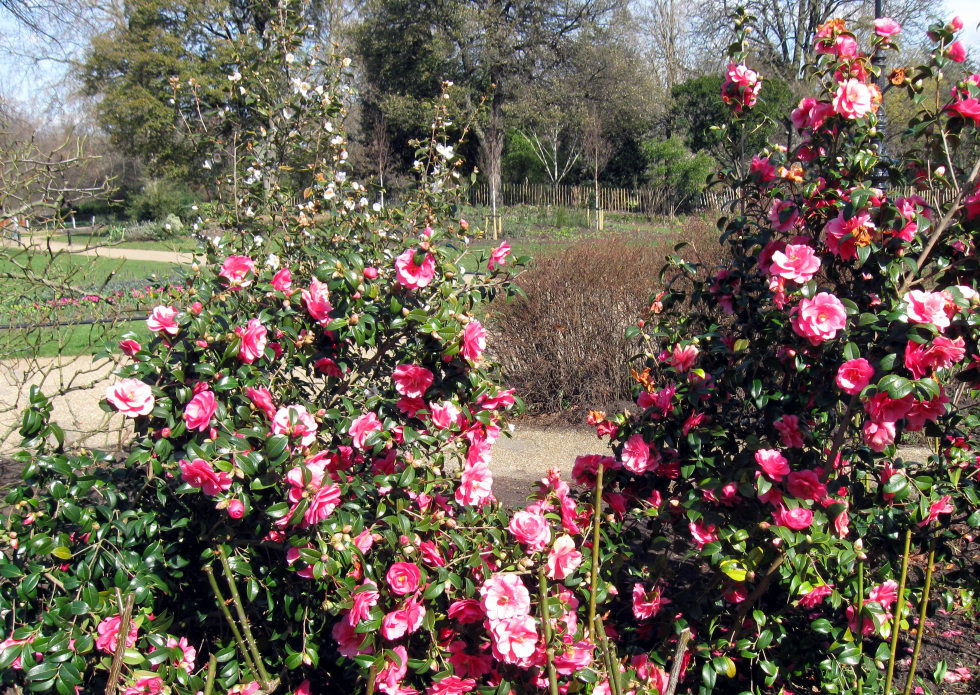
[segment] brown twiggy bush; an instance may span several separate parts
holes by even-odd
[[[624,336],[627,328],[647,313],[652,295],[658,291],[658,276],[666,258],[680,240],[693,242],[703,260],[716,257],[717,235],[712,226],[699,217],[678,220],[677,228],[666,234],[625,239],[605,238],[581,241],[562,250],[538,258],[516,281],[526,295],[495,306],[489,347],[502,366],[505,381],[516,389],[533,414],[562,414],[567,420],[581,422],[585,408],[611,409],[630,399],[631,378],[627,365],[638,347]]]

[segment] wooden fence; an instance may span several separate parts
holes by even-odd
[[[599,187],[600,209],[605,211],[635,213],[661,216],[693,211],[718,210],[735,199],[732,191],[707,191],[703,193],[683,196],[663,189],[641,188],[617,188]],[[503,184],[498,194],[497,204],[503,207],[516,206],[552,206],[585,209],[595,209],[595,189],[591,186],[556,186],[526,183],[522,184]],[[936,189],[926,192],[925,197],[927,204],[937,209],[955,197],[955,191],[948,189]],[[469,192],[469,204],[490,207],[490,186],[484,183],[473,187]],[[923,193],[911,188],[888,190],[888,197],[893,200],[898,198]]]
[[[653,215],[668,215],[676,212],[719,208],[731,198],[715,192],[706,192],[699,194],[679,195],[672,191],[649,188],[621,188],[599,187],[600,208],[605,211],[630,212]],[[506,207],[519,205],[534,206],[553,206],[573,208],[595,208],[595,189],[591,186],[553,186],[545,184],[519,184],[503,184],[498,193],[497,204]],[[478,206],[490,206],[490,186],[484,183],[472,188],[469,194],[469,203]]]

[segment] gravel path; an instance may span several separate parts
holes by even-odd
[[[20,245],[8,239],[4,239],[3,243],[7,246],[17,246],[38,251],[49,249],[56,253],[64,251],[74,254],[92,256],[113,259],[121,259],[167,263],[189,264],[193,262],[194,254],[159,250],[124,248],[110,245],[106,246],[88,246],[80,244],[74,244],[70,245],[64,242],[50,241],[45,237],[39,236],[28,237],[24,236]]]

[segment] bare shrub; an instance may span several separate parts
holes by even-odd
[[[625,331],[647,312],[652,294],[658,291],[658,277],[665,258],[679,241],[692,242],[692,248],[681,253],[693,260],[693,248],[706,264],[721,257],[716,232],[703,218],[691,217],[681,220],[666,234],[627,238],[606,238],[581,241],[560,251],[539,257],[516,281],[526,296],[495,305],[490,348],[503,367],[505,381],[523,397],[532,413],[563,413],[568,420],[580,421],[586,408],[611,409],[631,398],[630,388],[632,380],[626,365],[634,353],[635,344],[625,338]]]

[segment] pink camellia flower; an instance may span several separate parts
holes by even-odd
[[[848,119],[856,119],[861,118],[873,110],[873,93],[869,86],[860,80],[852,78],[841,83],[833,100],[834,111]]]
[[[292,280],[291,271],[287,268],[281,268],[273,277],[271,283],[275,290],[289,294],[291,292]]]
[[[911,394],[899,399],[893,399],[885,392],[879,392],[864,402],[864,409],[874,422],[889,422],[893,423],[905,417],[914,404]]]
[[[284,434],[291,437],[299,437],[301,446],[309,446],[316,439],[317,425],[314,418],[304,406],[296,404],[279,408],[274,415],[271,427],[274,434]]]
[[[186,406],[183,416],[189,431],[197,431],[204,432],[210,427],[211,421],[217,407],[217,403],[213,392],[207,390],[196,394]]]
[[[452,602],[448,610],[448,616],[458,622],[462,625],[479,623],[484,619],[485,614],[479,602],[475,599],[463,599]]]
[[[365,580],[355,591],[352,595],[352,607],[347,616],[347,621],[351,627],[355,627],[363,620],[369,617],[371,608],[377,604],[380,596],[377,586],[372,580]]]
[[[119,646],[119,629],[122,622],[122,616],[116,615],[101,620],[95,630],[100,634],[95,639],[95,646],[108,654],[115,654],[116,650]],[[136,622],[131,620],[129,624],[129,634],[126,635],[126,648],[129,649],[136,646],[136,634],[139,628],[136,627]]]
[[[381,632],[383,637],[390,641],[396,640],[407,634],[412,634],[420,627],[426,612],[424,606],[419,602],[409,598],[404,608],[394,610],[385,615],[382,621]]]
[[[461,412],[457,406],[448,400],[441,403],[434,403],[430,405],[430,416],[432,424],[439,429],[447,429],[455,426],[459,423]]]
[[[780,505],[772,514],[777,525],[789,528],[793,530],[802,530],[808,528],[812,524],[813,514],[811,510],[804,508],[789,509]]]
[[[430,370],[415,364],[399,364],[393,372],[393,380],[395,384],[395,389],[399,394],[409,397],[423,397],[426,390],[434,383],[434,375]]]
[[[834,113],[834,108],[832,104],[828,102],[820,102],[811,97],[807,97],[800,100],[798,107],[791,114],[791,118],[793,125],[796,130],[802,130],[805,128],[817,129]]]
[[[256,272],[255,262],[249,256],[228,256],[223,263],[219,275],[227,281],[229,286],[234,287],[244,287],[251,284],[251,279],[247,277],[250,274],[254,276]]]
[[[960,97],[947,108],[947,112],[959,116],[965,120],[972,120],[975,126],[980,124],[980,101],[975,97]]]
[[[333,359],[326,357],[322,357],[314,362],[314,368],[320,373],[333,378],[342,378],[344,373]]]
[[[888,610],[897,600],[898,596],[898,583],[894,580],[886,580],[883,584],[873,587],[869,593],[868,602],[878,602],[884,610]]]
[[[761,271],[768,274],[770,271],[773,254],[777,251],[784,249],[787,245],[785,241],[781,240],[774,240],[767,243],[760,252],[758,258],[758,266]]]
[[[965,46],[958,39],[948,46],[947,51],[948,56],[953,62],[961,63],[965,61],[967,56],[967,52]]]
[[[623,446],[622,455],[622,464],[624,468],[633,473],[638,474],[642,474],[650,468],[651,458],[651,450],[650,445],[645,442],[641,434],[638,433],[631,436]]]
[[[857,358],[846,361],[839,367],[836,378],[836,383],[841,390],[850,395],[855,395],[861,392],[869,383],[874,374],[874,369],[865,358]]]
[[[341,492],[339,486],[335,485],[331,485],[318,488],[314,494],[309,498],[309,504],[303,516],[304,522],[303,526],[314,526],[330,516],[340,503],[341,499]]]
[[[179,667],[189,674],[193,672],[197,653],[196,648],[189,644],[186,637],[181,637],[179,640],[173,637],[168,637],[166,643],[166,647],[180,649],[181,655],[175,665]]]
[[[96,647],[110,654],[114,654],[118,647],[118,638],[121,625],[121,616],[117,615],[103,619],[97,627],[98,636],[95,641]],[[131,621],[126,639],[126,648],[132,648],[136,643],[138,629],[134,621]]]
[[[249,320],[245,327],[236,327],[235,332],[240,338],[238,357],[244,363],[250,364],[263,355],[267,344],[267,329],[256,317]]]
[[[425,695],[463,695],[472,691],[476,686],[476,681],[471,678],[462,678],[455,675],[451,675],[441,679],[426,690]]]
[[[927,515],[922,521],[918,523],[918,527],[923,527],[936,520],[939,514],[946,514],[951,513],[955,510],[952,504],[950,495],[946,495],[931,504]]]
[[[393,654],[386,659],[385,665],[378,673],[377,681],[378,690],[389,695],[409,695],[403,691],[400,684],[407,672],[407,649],[401,645],[397,645],[392,650]]]
[[[153,410],[155,399],[150,386],[137,379],[127,378],[109,387],[106,393],[106,399],[115,409],[126,417],[133,418],[149,414]]]
[[[397,257],[395,262],[397,282],[408,289],[418,289],[428,286],[435,276],[436,266],[435,257],[426,251],[421,264],[416,264],[416,249],[407,249]]]
[[[165,333],[171,336],[177,335],[179,327],[176,321],[178,310],[174,307],[161,305],[154,308],[151,313],[146,322],[148,329],[153,332],[160,334]]]
[[[369,435],[374,432],[379,432],[383,430],[383,426],[377,415],[373,412],[367,412],[355,418],[352,422],[348,432],[353,438],[353,446],[358,449],[365,450],[365,442]]]
[[[931,323],[941,331],[950,326],[950,319],[946,312],[947,304],[947,296],[941,292],[932,292],[920,290],[911,290],[904,295],[903,299],[907,306],[906,313],[908,319],[915,323]]]
[[[353,658],[359,655],[372,653],[373,648],[369,646],[361,650],[361,646],[367,635],[355,632],[355,627],[351,625],[347,619],[343,618],[332,627],[331,635],[337,643],[340,654],[348,658]]]
[[[740,113],[743,109],[752,107],[756,102],[758,94],[761,88],[761,79],[756,72],[743,65],[731,62],[727,69],[724,82],[721,91],[721,97],[723,102],[733,107],[735,113]]]
[[[514,396],[515,388],[500,390],[496,395],[492,396],[485,394],[478,395],[477,402],[482,409],[489,410],[495,410],[499,408],[508,408],[514,405],[515,401]]]
[[[750,174],[761,183],[768,183],[776,179],[777,171],[774,165],[770,162],[769,157],[761,157],[754,155],[750,167]]]
[[[864,210],[859,212],[851,217],[845,219],[843,210],[836,218],[831,219],[825,227],[826,243],[828,250],[842,260],[852,260],[856,258],[858,244],[867,245],[873,233],[876,228],[868,211]]]
[[[530,609],[530,595],[519,575],[511,573],[496,573],[489,578],[480,589],[481,597],[481,606],[488,619],[492,622],[504,620],[515,617],[527,615]]]
[[[245,391],[247,396],[255,406],[263,411],[270,420],[274,419],[276,414],[276,409],[273,403],[271,392],[264,387],[246,387]]]
[[[505,240],[499,247],[492,252],[488,264],[488,270],[493,271],[498,266],[504,266],[507,256],[511,253],[511,246]]]
[[[306,309],[309,315],[321,325],[325,325],[330,323],[331,319],[329,315],[333,308],[329,300],[328,293],[328,288],[326,284],[320,282],[317,278],[313,278],[309,289],[303,290],[301,294],[301,298]]]
[[[799,209],[792,200],[785,200],[776,198],[773,202],[768,214],[768,218],[776,231],[787,232],[793,229],[800,220]]]
[[[464,329],[462,335],[462,354],[465,359],[475,362],[480,360],[483,352],[486,348],[486,332],[481,323],[476,320],[471,320]]]
[[[569,676],[588,667],[593,661],[593,653],[595,650],[595,645],[586,640],[582,640],[573,644],[566,644],[565,651],[555,656],[554,663],[556,670],[560,675]]]
[[[163,691],[164,685],[161,677],[154,675],[140,677],[133,681],[132,684],[126,687],[122,691],[122,695],[157,695]]]
[[[800,428],[798,416],[787,414],[773,423],[774,428],[780,433],[780,440],[784,447],[791,448],[802,448],[804,444],[803,434]]]
[[[239,519],[243,517],[245,513],[245,507],[241,500],[237,499],[233,499],[228,502],[227,511],[230,517],[235,519]]]
[[[846,310],[840,300],[831,293],[821,292],[811,299],[803,298],[794,310],[791,323],[794,330],[797,334],[808,339],[814,345],[818,345],[824,341],[833,339],[839,331],[844,329],[846,322]]]
[[[391,565],[386,574],[386,580],[389,587],[394,594],[399,595],[406,595],[414,592],[419,588],[421,577],[421,572],[417,565],[407,562],[396,562]]]
[[[833,585],[824,585],[816,585],[800,598],[799,602],[801,606],[811,609],[822,603],[823,599],[831,594],[833,590]]]
[[[651,618],[658,614],[662,607],[671,603],[671,601],[663,597],[661,587],[655,586],[648,591],[641,583],[635,583],[632,590],[633,610],[635,617],[642,620]]]
[[[797,471],[789,473],[786,479],[786,488],[789,493],[797,498],[809,500],[818,500],[824,498],[827,494],[827,489],[825,484],[821,482],[818,470],[808,470]]]
[[[543,514],[521,509],[513,515],[508,525],[508,530],[519,542],[527,546],[529,551],[542,551],[551,540],[551,531],[549,523]]]
[[[937,336],[932,343],[926,352],[928,362],[931,368],[936,369],[946,369],[961,361],[966,357],[965,342],[964,337],[960,336],[955,339],[951,339],[944,336]]]
[[[556,539],[548,555],[546,563],[548,577],[555,580],[563,580],[572,574],[581,564],[583,559],[582,555],[576,548],[575,542],[569,535],[562,535]]]
[[[696,544],[698,549],[702,549],[707,543],[715,541],[719,539],[717,528],[714,524],[707,525],[702,522],[690,522],[689,527],[692,537]]]
[[[894,19],[887,17],[883,17],[874,20],[875,33],[879,36],[887,38],[898,34],[902,31],[902,27]]]
[[[773,252],[770,268],[772,274],[797,283],[804,283],[810,280],[820,267],[821,262],[812,248],[805,244],[791,244],[786,246],[784,250]]]
[[[183,480],[193,487],[199,488],[207,495],[214,496],[231,487],[232,480],[229,474],[222,471],[216,471],[208,461],[197,458],[191,461],[183,460],[179,462]]]
[[[881,452],[895,441],[896,433],[895,422],[891,422],[885,421],[877,422],[870,420],[863,424],[863,436],[865,444],[874,451]]]
[[[964,24],[960,16],[957,15],[952,18],[949,25],[950,29],[954,32],[962,31]]]
[[[140,343],[132,339],[127,339],[119,341],[118,346],[123,353],[131,357],[138,353],[141,349]]]
[[[780,482],[790,471],[788,463],[784,456],[778,450],[770,449],[762,449],[755,452],[755,460],[768,478],[774,482]]]
[[[683,345],[677,344],[673,349],[671,360],[671,366],[680,373],[684,373],[690,370],[694,363],[699,353],[697,346],[693,344]]]
[[[525,614],[499,620],[491,620],[490,628],[494,656],[506,663],[520,665],[527,664],[535,652],[538,639],[535,620],[531,616]]]
[[[470,506],[481,506],[492,498],[492,488],[493,478],[487,462],[479,462],[472,465],[468,460],[462,473],[459,487],[455,494],[455,499],[458,504]]]

